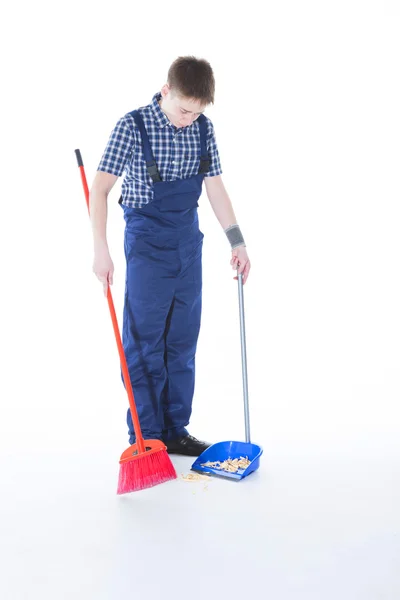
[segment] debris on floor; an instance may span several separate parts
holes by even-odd
[[[195,481],[206,480],[210,480],[210,476],[208,475],[204,475],[197,473],[190,473],[186,475],[182,474],[182,479],[185,481]]]
[[[221,461],[209,462],[203,464],[200,466],[206,467],[215,468],[213,469],[223,470],[227,472],[231,472],[235,473],[240,469],[246,469],[252,462],[247,458],[241,457],[234,459],[228,459],[222,462]]]

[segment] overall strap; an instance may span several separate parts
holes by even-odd
[[[142,117],[138,111],[135,110],[130,113],[133,117],[138,127],[140,132],[143,145],[144,157],[145,157],[146,165],[147,170],[153,182],[161,182],[161,177],[153,154],[148,136]]]
[[[198,117],[197,122],[199,123],[200,135],[201,152],[200,163],[198,174],[202,174],[207,173],[210,169],[210,161],[209,156],[207,150],[207,121],[205,116],[202,114]]]

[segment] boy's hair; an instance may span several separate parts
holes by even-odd
[[[215,84],[213,71],[209,63],[203,59],[198,59],[193,56],[187,56],[185,57],[178,57],[171,65],[168,72],[168,83],[171,89],[177,94],[189,99],[195,99],[206,104],[214,104]]]

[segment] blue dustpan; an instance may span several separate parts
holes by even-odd
[[[200,455],[193,464],[191,469],[198,472],[216,475],[234,480],[240,480],[259,468],[260,458],[263,452],[262,447],[256,444],[250,443],[250,428],[249,409],[248,392],[247,369],[246,344],[245,329],[244,308],[243,287],[242,274],[238,274],[239,299],[240,317],[241,343],[243,385],[244,397],[245,428],[246,442],[234,441],[219,442],[211,446]],[[229,472],[215,467],[205,466],[205,463],[223,462],[228,459],[239,459],[246,458],[251,462],[246,468],[240,469],[236,472]]]

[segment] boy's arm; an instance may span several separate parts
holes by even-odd
[[[236,217],[230,199],[223,183],[221,175],[211,177],[204,177],[207,195],[213,210],[218,220],[225,232],[231,244],[232,250],[232,257],[231,262],[232,268],[243,275],[243,283],[246,283],[250,269],[250,262],[242,235],[236,221]]]
[[[107,246],[106,232],[107,216],[107,201],[109,193],[119,177],[115,175],[101,171],[97,171],[90,191],[89,198],[90,215],[92,227],[94,245],[95,249],[103,246]]]
[[[223,183],[221,175],[211,177],[205,177],[204,179],[207,195],[213,210],[224,231],[229,227],[236,224],[236,219],[230,199]]]
[[[112,285],[114,268],[109,251],[106,234],[107,218],[107,206],[108,196],[119,176],[99,171],[97,171],[89,194],[89,201],[90,219],[92,228],[94,248],[94,252],[93,271],[103,285],[103,291],[106,296],[108,285]]]
[[[131,122],[125,117],[121,117],[110,135],[109,140],[99,164],[89,195],[89,204],[94,246],[94,258],[93,271],[102,283],[104,292],[106,295],[108,284],[112,285],[114,267],[109,252],[106,235],[107,221],[107,204],[108,196],[118,177],[122,176],[125,166],[133,149],[135,137]]]

